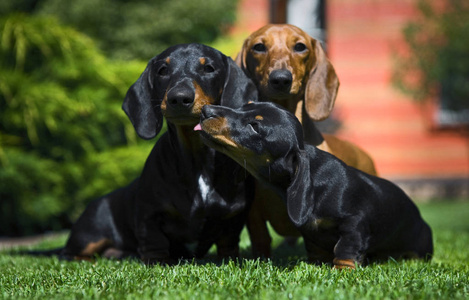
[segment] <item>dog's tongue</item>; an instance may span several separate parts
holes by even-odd
[[[196,131],[201,131],[202,129],[200,123],[196,125],[193,130]]]

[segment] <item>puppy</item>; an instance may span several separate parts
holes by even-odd
[[[391,182],[365,173],[347,165],[332,155],[304,142],[302,126],[294,115],[270,103],[252,103],[238,109],[210,106],[205,106],[202,111],[200,124],[194,129],[199,129],[205,143],[217,150],[228,155],[249,171],[252,175],[278,193],[284,201],[289,218],[304,238],[308,257],[313,263],[333,263],[335,268],[352,268],[363,263],[382,260],[390,257],[398,259],[415,258],[430,259],[433,253],[432,233],[430,227],[423,221],[417,208],[404,192]]]

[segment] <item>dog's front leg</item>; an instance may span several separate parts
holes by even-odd
[[[339,269],[353,269],[363,261],[366,249],[368,248],[368,243],[365,231],[362,226],[359,225],[359,220],[351,219],[340,226],[340,237],[334,248],[334,258],[333,260],[334,268]]]
[[[138,245],[137,249],[141,259],[144,263],[149,265],[160,264],[171,264],[170,255],[170,242],[159,226],[159,221],[157,217],[151,217],[151,215],[147,215],[143,220],[137,220],[137,234]]]
[[[247,227],[251,242],[252,254],[254,258],[271,258],[271,243],[272,239],[268,230],[266,222],[267,222],[263,217],[259,207],[254,207],[256,208],[251,209],[248,220]]]
[[[309,262],[314,264],[316,265],[320,265],[326,263],[330,263],[333,259],[334,257],[330,250],[328,251],[322,248],[315,243],[314,244],[314,239],[308,236],[309,235],[304,235],[304,242]]]
[[[216,242],[217,248],[217,254],[219,258],[229,258],[233,259],[239,257],[239,247],[240,235],[242,230],[244,226],[247,215],[246,210],[236,216],[232,217],[229,222],[226,222],[221,236]]]
[[[217,254],[218,258],[222,259],[229,258],[233,259],[239,257],[239,233],[237,237],[233,236],[222,237],[222,238],[218,240],[216,244],[217,246]]]

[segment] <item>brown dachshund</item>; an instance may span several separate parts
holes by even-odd
[[[322,135],[317,129],[313,122],[326,119],[330,114],[334,105],[339,85],[339,81],[332,65],[328,59],[319,42],[297,27],[292,25],[281,24],[265,26],[253,33],[246,39],[240,52],[235,61],[254,82],[258,89],[260,100],[279,104],[295,115],[300,121],[303,127],[305,141],[321,149],[334,155],[349,165],[372,175],[376,175],[376,171],[372,160],[367,153],[352,143],[342,140],[332,135]],[[285,206],[281,200],[272,192],[258,185],[256,193],[256,199],[251,210],[248,225],[254,256],[270,257],[270,247],[271,239],[266,226],[268,220],[277,233],[284,236],[299,236],[299,233],[289,221]]]

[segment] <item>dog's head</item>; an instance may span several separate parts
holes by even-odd
[[[123,105],[123,109],[133,124],[139,136],[145,139],[150,139],[156,136],[161,129],[164,116],[168,122],[178,125],[194,125],[198,123],[202,107],[209,104],[223,105],[229,107],[239,107],[249,101],[257,101],[257,92],[255,87],[234,62],[234,61],[213,48],[198,44],[184,44],[170,47],[150,60],[146,68],[139,78],[128,90]]]
[[[334,68],[326,56],[319,42],[296,26],[284,24],[267,25],[253,33],[246,39],[241,50],[236,59],[237,63],[254,82],[258,88],[260,99],[264,101],[272,101],[286,108],[291,112],[295,112],[299,101],[304,99],[306,111],[312,120],[319,121],[328,117],[333,108],[339,84]]]
[[[201,131],[201,135],[205,143],[209,146],[229,156],[243,166],[256,177],[268,181],[275,182],[287,173],[293,164],[289,160],[294,159],[294,154],[304,148],[303,141],[303,134],[301,125],[294,115],[272,103],[262,102],[247,104],[237,109],[219,106],[205,106],[202,110],[200,126],[195,127]]]

